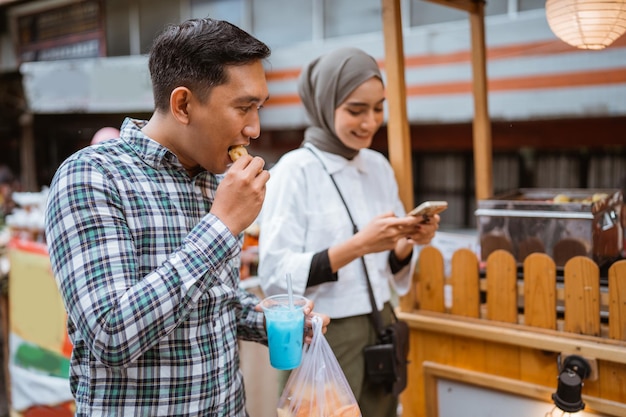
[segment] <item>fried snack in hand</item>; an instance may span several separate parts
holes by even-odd
[[[229,148],[228,152],[231,159],[234,162],[241,157],[245,155],[248,155],[247,149],[242,145],[239,145]]]

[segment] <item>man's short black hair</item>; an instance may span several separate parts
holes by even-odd
[[[210,18],[188,20],[180,24],[167,26],[163,32],[154,39],[149,59],[149,66],[156,110],[168,110],[171,92],[177,87],[184,86],[190,89],[201,101],[206,99],[211,88],[228,82],[224,66],[247,64],[265,59],[271,54],[269,47],[248,33],[229,22]]]

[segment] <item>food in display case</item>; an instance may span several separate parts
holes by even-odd
[[[479,201],[476,214],[481,246],[481,260],[486,260],[490,253],[498,249],[504,249],[511,252],[520,263],[530,254],[536,252],[546,253],[554,259],[557,266],[562,267],[570,258],[580,255],[590,257],[601,267],[621,258],[624,246],[623,193],[618,189],[559,189],[525,188],[498,195],[488,199]]]

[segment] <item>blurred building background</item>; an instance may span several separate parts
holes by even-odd
[[[262,111],[261,139],[252,142],[251,152],[263,156],[270,166],[285,152],[300,145],[306,120],[295,88],[301,66],[320,54],[341,46],[357,46],[367,51],[385,65],[380,0],[0,0],[0,164],[18,176],[14,185],[24,191],[37,191],[49,184],[59,164],[72,153],[88,145],[95,132],[106,126],[119,127],[126,116],[148,118],[154,109],[146,58],[153,38],[166,24],[207,16],[228,20],[259,37],[274,51],[266,65],[271,98]],[[626,186],[626,35],[602,51],[579,50],[563,42],[552,33],[546,19],[545,0],[487,0],[485,14],[488,90],[493,146],[493,181],[495,193],[520,188],[616,188]],[[424,0],[400,0],[402,7],[408,120],[410,124],[415,200],[444,199],[451,203],[442,218],[442,226],[455,230],[476,227],[472,135],[473,109],[470,24],[466,13]],[[6,281],[0,274],[0,329],[7,329]],[[23,299],[32,301],[32,288],[48,302],[56,302],[37,283],[22,287]],[[34,253],[43,283],[51,284],[46,256]],[[387,153],[387,131],[381,128],[373,147]],[[0,417],[7,415],[5,389],[0,371]],[[0,363],[6,364],[7,334],[0,330]],[[55,330],[34,315],[39,335]],[[275,393],[252,393],[252,399],[274,399]],[[30,311],[31,302],[13,304]],[[56,324],[63,323],[57,316],[49,318]],[[42,310],[43,303],[36,303],[35,313]],[[70,413],[61,406],[56,414]],[[32,268],[23,275],[33,276]]]
[[[35,191],[48,184],[61,161],[87,144],[95,132],[103,126],[119,127],[125,116],[146,117],[152,112],[152,96],[146,58],[153,38],[165,25],[191,17],[209,16],[229,20],[264,40],[274,51],[266,65],[271,98],[262,112],[261,139],[253,142],[252,151],[265,157],[271,165],[283,152],[299,146],[306,118],[297,96],[295,82],[301,66],[319,54],[347,44],[363,48],[385,64],[380,0],[75,0],[0,0],[0,163],[8,164],[21,178],[24,189]],[[579,50],[558,39],[548,27],[543,0],[496,0],[486,2],[487,71],[494,157],[494,192],[524,187],[614,188],[626,174],[626,36],[602,51]],[[473,110],[470,53],[470,31],[467,13],[422,0],[402,0],[408,112],[413,153],[415,200],[446,199],[451,204],[442,221],[446,227],[473,227],[475,206],[473,182],[472,133]],[[386,129],[380,129],[374,147],[386,153]]]

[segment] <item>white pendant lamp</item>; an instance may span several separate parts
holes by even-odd
[[[626,0],[547,0],[545,8],[548,24],[555,35],[565,42],[575,47],[583,49],[602,49],[608,46],[626,32]]]

